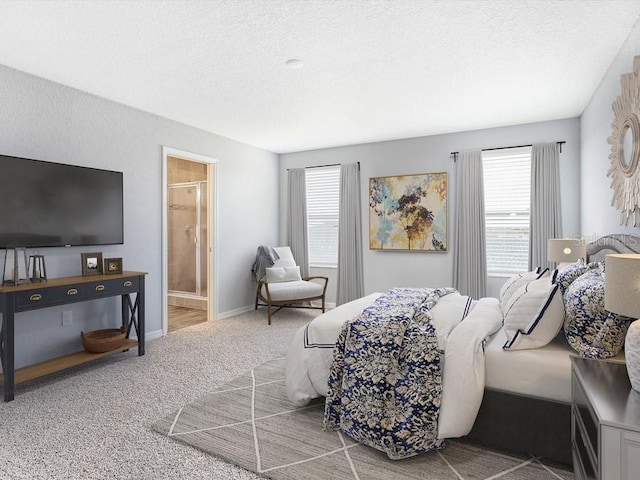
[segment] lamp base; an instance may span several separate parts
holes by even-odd
[[[632,388],[636,391],[640,392],[640,320],[636,320],[630,324],[630,325],[625,338],[625,355],[626,365]]]

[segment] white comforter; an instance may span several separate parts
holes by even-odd
[[[485,298],[472,302],[469,297],[455,293],[443,296],[431,310],[440,348],[444,350],[442,403],[439,416],[438,433],[439,438],[450,438],[464,436],[471,430],[481,403],[484,389],[484,364],[483,341],[502,326],[502,315],[497,298]],[[295,335],[288,352],[286,371],[286,389],[289,399],[297,406],[306,405],[311,399],[327,395],[327,382],[335,342],[340,332],[343,322],[357,315],[366,307],[372,304],[381,294],[375,293],[340,306],[321,315],[299,330]]]

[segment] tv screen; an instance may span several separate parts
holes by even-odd
[[[123,173],[0,155],[0,248],[63,246],[77,246],[123,244]]]

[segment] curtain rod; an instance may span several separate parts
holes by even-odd
[[[336,166],[340,166],[343,164],[337,163],[333,164],[320,165],[314,166],[302,167],[300,168],[311,169],[316,168],[331,167]],[[356,162],[358,166],[359,169],[360,167],[360,161]],[[291,170],[289,169],[291,168],[287,168],[287,171]]]
[[[525,145],[509,146],[481,149],[481,151],[489,151],[507,149],[514,148],[531,147],[534,145],[530,144]],[[562,145],[566,143],[566,141],[557,141],[556,144],[559,145],[560,149],[560,153],[562,153]],[[457,157],[459,153],[457,150],[456,152],[452,152],[450,153],[454,158],[454,162],[457,161]]]

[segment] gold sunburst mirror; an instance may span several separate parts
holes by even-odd
[[[638,166],[640,158],[640,56],[636,56],[633,62],[633,72],[621,76],[621,92],[612,105],[614,117],[611,127],[611,134],[608,139],[611,149],[609,156],[611,164],[607,174],[612,179],[611,186],[613,193],[612,206],[621,211],[620,224],[627,225],[640,226],[640,170]]]

